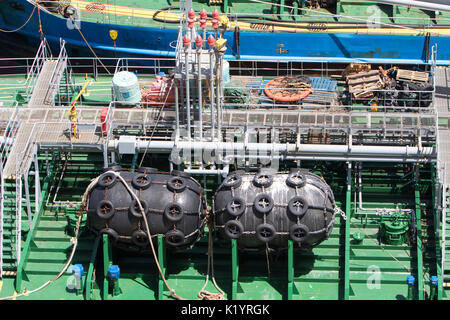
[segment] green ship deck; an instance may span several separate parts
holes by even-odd
[[[338,95],[345,91],[346,83],[340,76],[346,65],[333,66],[327,64],[320,67],[277,63],[255,63],[244,66],[231,64],[231,80],[249,84],[249,76],[258,85],[250,87],[251,99],[245,103],[234,103],[224,98],[220,131],[239,137],[254,129],[279,133],[282,144],[299,146],[295,152],[286,151],[279,167],[281,173],[298,166],[308,169],[322,177],[331,187],[340,211],[329,238],[309,252],[294,252],[291,241],[288,250],[277,255],[238,251],[235,240],[214,243],[214,272],[217,283],[229,300],[366,300],[447,299],[450,276],[448,251],[448,202],[450,181],[445,168],[449,160],[449,68],[436,68],[432,63],[422,66],[434,75],[433,103],[427,108],[398,108],[369,105],[363,101],[348,104],[335,102],[330,105],[311,103],[283,105],[269,102],[262,94],[262,83],[281,75],[302,74],[336,79]],[[0,78],[0,132],[3,136],[0,162],[2,166],[2,278],[0,282],[0,296],[21,300],[45,299],[50,300],[172,300],[159,275],[153,257],[122,252],[110,246],[107,236],[95,237],[82,225],[77,250],[65,273],[53,283],[37,292],[29,293],[57,275],[63,268],[71,253],[74,222],[87,186],[104,168],[116,164],[134,171],[139,166],[154,167],[164,172],[174,169],[166,151],[176,127],[185,127],[176,108],[142,103],[137,107],[124,106],[112,95],[111,82],[114,71],[127,70],[137,72],[142,90],[151,84],[158,72],[180,67],[170,60],[150,59],[146,67],[133,65],[132,60],[103,59],[111,75],[92,59],[68,59],[63,47],[58,58],[48,57],[43,46],[34,60],[15,60]],[[179,296],[195,300],[208,275],[208,232],[186,252],[173,252],[164,247],[162,237],[158,238],[158,259],[169,284]],[[210,208],[211,197],[221,182],[225,167],[204,166],[193,161],[176,167],[189,173],[203,185]],[[398,218],[398,212],[407,216],[408,232],[386,240],[380,228]],[[141,143],[134,154],[119,153],[121,136],[135,136]],[[327,152],[311,155],[300,148],[324,145],[349,148],[343,154]],[[76,106],[80,139],[72,138],[69,108],[83,92]],[[112,289],[106,272],[111,265],[120,265],[119,291]],[[82,264],[85,271],[80,289],[71,269],[76,264]],[[379,146],[407,152],[390,155],[369,153]],[[201,116],[205,128],[211,126],[209,104],[205,103]],[[43,81],[45,65],[49,60],[56,65],[48,81]],[[22,147],[18,147],[20,129],[29,134]],[[48,99],[39,104],[31,104],[44,93]],[[406,280],[411,274],[415,279],[414,286],[408,287]],[[107,108],[107,120],[102,121],[100,113]],[[38,89],[41,81],[48,86],[41,93]],[[210,281],[206,290],[218,292]],[[435,276],[439,280],[436,287],[429,281]],[[254,171],[255,163],[242,166]],[[101,132],[104,123],[108,127],[106,135]],[[194,131],[202,127],[193,122]],[[370,152],[357,151],[366,146]]]

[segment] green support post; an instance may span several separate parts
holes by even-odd
[[[278,11],[278,7],[272,4],[271,9],[271,14],[277,14]]]
[[[76,287],[76,295],[78,296],[83,294],[84,290],[84,283],[80,278],[80,285],[77,289]]]
[[[235,239],[231,239],[232,259],[232,300],[236,300],[237,298],[238,283],[239,271],[239,260],[237,244],[237,240]]]
[[[162,235],[158,235],[157,239],[158,243],[158,259],[163,274],[166,276],[166,254],[165,250],[164,239]],[[159,273],[158,280],[158,288],[157,299],[159,300],[163,300],[163,296],[165,285],[163,280],[160,274]]]
[[[299,6],[297,10],[296,14],[300,15],[304,15],[304,11],[305,12],[303,9],[305,8],[305,3],[304,1],[300,1],[299,4]]]
[[[112,260],[111,249],[109,241],[108,236],[107,234],[103,234],[102,238],[103,242],[103,255],[104,271],[103,292],[103,299],[106,300],[108,299],[109,290],[108,271],[109,268],[112,264]]]
[[[138,152],[135,152],[134,156],[133,157],[131,165],[131,169],[134,169],[132,170],[136,169],[136,165],[138,157]]]
[[[398,6],[397,5],[393,5],[392,8],[392,17],[395,22],[396,18],[396,17],[400,15],[400,10]]]
[[[348,163],[347,185],[346,198],[346,207],[345,214],[347,219],[345,220],[341,217],[341,223],[344,222],[345,224],[345,236],[344,259],[344,300],[349,300],[350,284],[350,266],[349,262],[350,258],[350,230],[351,208],[351,201],[352,181],[351,177],[352,169],[351,163]]]
[[[228,4],[228,0],[223,0],[223,11],[226,15],[228,12],[229,7]]]
[[[415,190],[415,204],[416,226],[416,235],[417,269],[417,284],[418,300],[424,300],[424,294],[423,290],[424,286],[423,281],[423,257],[422,253],[421,222],[421,212],[420,199],[419,180],[418,182],[419,176],[419,167],[417,166],[415,171],[414,178],[415,182],[414,186]]]
[[[91,300],[92,298],[92,292],[94,284],[93,279],[93,272],[95,267],[95,263],[98,251],[100,241],[100,237],[96,237],[92,251],[89,264],[88,273],[86,277],[86,281],[85,288],[86,288],[85,295],[85,299],[87,300]]]
[[[440,193],[436,192],[438,187],[439,189],[439,184],[436,180],[436,165],[432,163],[431,168],[431,178],[432,200],[432,205],[434,216],[434,230],[438,232],[439,226],[439,209],[438,211],[439,204],[439,200],[435,197]],[[441,275],[442,270],[441,267],[441,244],[440,239],[442,236],[440,232],[435,233],[440,235],[439,237],[435,237],[435,253],[436,259],[435,263],[438,282],[437,291],[436,289],[437,300],[442,300],[443,288],[442,280]],[[436,199],[438,202],[436,204]]]
[[[284,21],[284,17],[281,15],[285,12],[284,11],[285,0],[279,0],[280,4],[280,6],[278,8],[278,12],[281,16],[281,20],[282,18]]]
[[[336,12],[337,14],[341,14],[344,13],[343,5],[341,4],[340,0],[338,0],[337,4],[336,5]]]
[[[288,240],[288,294],[287,298],[288,300],[292,300],[293,296],[294,286],[294,257],[293,242],[292,240]]]

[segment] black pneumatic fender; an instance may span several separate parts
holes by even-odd
[[[146,217],[151,234],[156,235],[171,236],[165,241],[168,246],[184,249],[193,244],[203,232],[206,203],[203,190],[198,182],[188,175],[177,172],[171,174],[161,173],[153,168],[139,168],[134,172],[124,170],[119,167],[111,167],[99,177],[93,188],[88,192],[87,213],[87,223],[91,231],[96,234],[107,233],[115,246],[125,249],[135,250],[137,248],[142,252],[150,250],[143,214],[139,205],[139,201]],[[116,173],[125,181],[127,186],[131,189],[135,196],[130,193]],[[157,237],[152,237],[154,242]]]
[[[294,169],[287,173],[280,173],[264,169],[256,173],[234,172],[229,174],[215,193],[213,210],[214,222],[218,237],[224,240],[237,239],[239,248],[243,250],[251,250],[265,248],[266,245],[275,250],[287,248],[288,240],[294,241],[295,245],[304,249],[312,248],[327,239],[333,228],[336,206],[332,189],[321,177],[304,169]]]

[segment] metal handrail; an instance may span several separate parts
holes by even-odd
[[[50,77],[49,85],[44,101],[48,103],[48,100],[53,99],[53,97],[49,97],[50,92],[53,92],[55,88],[58,88],[59,84],[60,83],[55,83],[58,79],[58,74],[60,70],[60,66],[65,64],[68,59],[68,55],[66,50],[65,47],[65,41],[61,39],[61,47],[60,52],[57,59],[57,63],[55,65],[53,69],[51,79]]]
[[[18,265],[20,261],[21,239],[21,226],[22,204],[22,179],[23,175],[27,173],[28,169],[23,167],[24,162],[30,157],[34,155],[36,145],[33,140],[36,136],[36,132],[40,126],[50,122],[39,122],[34,124],[31,133],[26,143],[24,150],[20,153],[16,155],[16,178],[15,176],[16,182],[16,238],[15,236],[16,256],[17,261]],[[92,121],[94,122],[83,123],[79,123],[79,125],[87,124],[88,125],[93,125],[98,126],[105,122]],[[70,133],[72,129],[71,122],[67,121],[67,128]],[[69,143],[72,144],[71,138]]]
[[[0,150],[0,158],[3,165],[5,164],[8,155],[10,150],[9,149],[7,142],[11,139],[12,139],[18,127],[19,120],[19,111],[18,104],[16,101],[16,104],[13,110],[13,112],[6,126],[5,131],[3,135],[3,142],[4,140],[3,146]]]
[[[46,38],[43,38],[38,49],[34,59],[31,67],[29,71],[27,71],[27,78],[25,82],[27,86],[26,90],[27,100],[29,99],[30,91],[33,91],[34,83],[46,59],[52,58],[52,54],[47,41]]]
[[[104,125],[106,125],[107,133],[106,132],[105,142],[106,148],[108,145],[111,137],[112,129],[112,116],[114,107],[114,103],[112,102],[111,102],[108,107],[108,110],[107,115],[104,122],[101,123],[102,127]]]

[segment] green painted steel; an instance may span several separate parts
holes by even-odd
[[[381,218],[360,215],[357,202],[352,202],[359,189],[353,184],[357,173],[354,165],[349,176],[345,163],[341,166],[319,166],[314,162],[303,161],[302,166],[322,175],[332,188],[338,205],[344,212],[347,219],[336,217],[335,225],[329,238],[310,252],[297,252],[290,249],[293,244],[276,260],[270,260],[270,278],[267,277],[266,255],[238,251],[236,240],[229,241],[224,247],[214,242],[214,266],[217,283],[225,291],[227,299],[290,299],[294,300],[323,299],[408,299],[408,289],[405,280],[410,273],[416,277],[414,297],[418,299],[431,299],[427,280],[433,275],[440,275],[438,259],[435,254],[439,248],[429,245],[439,240],[431,238],[436,222],[436,204],[429,204],[426,208],[431,208],[430,215],[426,215],[425,204],[431,203],[434,186],[433,166],[420,165],[420,180],[416,183],[415,176],[403,165],[381,166],[377,164],[365,164],[362,174],[363,184],[363,208],[415,208],[416,227],[424,227],[417,230],[418,248],[422,248],[417,254],[416,245],[408,242],[394,245],[377,242]],[[44,290],[18,299],[120,299],[173,299],[168,297],[152,256],[124,254],[109,245],[109,240],[104,236],[97,239],[88,232],[80,236],[79,245],[73,264],[82,264],[88,270],[85,279],[85,296],[67,290],[66,285],[70,275],[66,275]],[[57,274],[67,257],[66,253],[70,248],[70,236],[67,232],[68,220],[64,217],[73,213],[65,209],[65,201],[80,201],[85,188],[91,179],[100,173],[102,158],[100,154],[71,154],[59,191],[55,189],[65,157],[55,157],[51,173],[55,178],[51,180],[47,177],[42,192],[48,191],[50,201],[55,196],[56,202],[43,202],[40,221],[34,220],[35,236],[28,235],[28,258],[19,279],[20,289],[37,287]],[[180,296],[190,299],[197,299],[196,294],[204,284],[207,265],[207,232],[189,251],[179,253],[164,249],[164,237],[158,236],[158,257],[169,284]],[[107,270],[114,263],[121,268],[120,288],[122,292],[116,296],[110,291]],[[0,296],[12,295],[14,287],[13,279],[5,278]],[[202,182],[208,190],[215,190],[220,180],[215,177],[208,177]],[[351,236],[356,233],[365,235],[358,241],[354,241]],[[436,292],[436,299],[447,299],[443,292],[439,295],[439,286]],[[150,158],[143,162],[145,166],[153,165]],[[381,278],[375,282],[378,271]],[[42,171],[42,178],[47,175]]]
[[[166,249],[164,243],[164,238],[160,235],[159,234],[157,238],[158,244],[158,260],[160,265],[161,271],[165,278],[167,276],[166,269]],[[164,295],[165,285],[161,275],[159,273],[158,278],[158,288],[157,292],[158,294],[157,299],[159,300],[163,300]]]
[[[95,238],[95,241],[93,245],[91,257],[90,258],[88,272],[86,277],[85,294],[85,300],[89,300],[93,299],[92,293],[94,289],[95,282],[93,280],[93,276],[95,265],[96,259],[98,254],[100,241],[101,237],[99,236]]]
[[[112,264],[112,255],[111,248],[108,236],[107,234],[103,234],[102,236],[103,252],[103,282],[102,293],[103,300],[108,300],[109,296],[109,289],[108,270],[109,268]]]
[[[293,242],[292,240],[288,240],[288,291],[287,300],[292,300],[293,296],[294,286],[294,255]]]
[[[351,164],[349,164],[348,168],[347,185],[345,205],[346,207],[345,211],[346,219],[345,221],[341,215],[341,223],[345,223],[345,230],[344,253],[344,300],[349,300],[350,288],[350,261],[349,263],[350,257],[350,225],[352,216],[351,213],[352,206],[351,199],[352,181],[351,176],[352,178],[351,171]]]
[[[30,252],[31,248],[36,246],[33,240],[37,230],[37,226],[41,219],[45,206],[45,202],[42,200],[39,206],[39,210],[35,215],[33,219],[31,230],[27,235],[26,241],[22,251],[21,259],[17,268],[15,288],[16,292],[21,292],[22,288],[22,282],[25,277],[26,279],[25,269]],[[54,168],[55,162],[55,158],[53,157],[51,163],[50,161],[49,167],[51,174],[44,178],[44,182],[41,193],[41,199],[46,199],[49,192],[50,184],[53,178]]]
[[[232,292],[231,297],[232,301],[237,299],[237,294],[239,286],[239,254],[238,250],[237,241],[236,239],[231,239],[231,243],[232,265],[231,264],[232,270]]]
[[[439,208],[439,199],[436,198],[439,193],[439,184],[436,180],[436,165],[432,163],[431,168],[431,185],[436,187],[431,187],[432,194],[431,199],[432,197],[433,222],[433,229],[435,233],[435,261],[436,275],[438,278],[438,285],[436,299],[441,301],[443,297],[443,283],[442,274],[441,257],[442,259],[441,250],[441,240],[442,236],[440,231]]]
[[[422,241],[422,231],[421,220],[422,217],[421,212],[421,203],[419,187],[419,167],[416,167],[416,169],[414,172],[414,189],[415,203],[416,225],[416,243],[417,275],[418,300],[424,300],[424,294],[423,271],[423,264]]]

